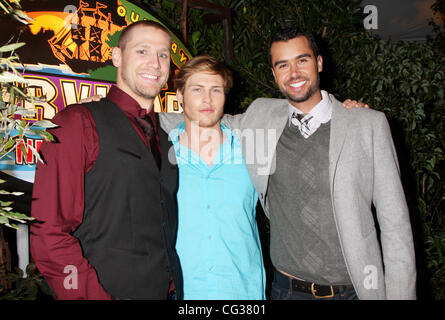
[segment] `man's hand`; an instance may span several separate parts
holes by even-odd
[[[362,102],[358,102],[355,100],[347,99],[343,102],[343,106],[347,109],[358,108],[370,108],[370,106],[369,105]]]
[[[101,95],[95,95],[88,97],[80,100],[79,103],[80,104],[96,101],[99,101],[103,98],[105,98]]]

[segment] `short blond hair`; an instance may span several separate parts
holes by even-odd
[[[128,41],[129,35],[131,31],[135,28],[140,26],[145,27],[151,27],[155,29],[160,30],[166,33],[171,40],[170,32],[167,29],[159,23],[155,21],[151,20],[140,20],[125,27],[122,31],[119,37],[117,47],[121,48],[121,50],[125,50],[125,47]]]
[[[174,86],[176,90],[183,92],[187,81],[193,74],[201,72],[205,72],[219,75],[223,78],[224,84],[224,90],[226,94],[229,92],[232,87],[233,83],[233,79],[232,72],[222,63],[213,57],[206,55],[198,56],[193,58],[184,65],[176,74],[174,78]]]

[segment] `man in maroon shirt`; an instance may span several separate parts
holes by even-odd
[[[70,106],[57,114],[52,120],[60,127],[51,130],[58,143],[44,143],[40,150],[46,164],[37,164],[31,215],[39,221],[31,226],[31,253],[39,269],[59,299],[166,299],[171,292],[174,283],[177,297],[182,298],[182,278],[176,253],[174,249],[177,225],[176,191],[177,187],[177,168],[169,163],[167,155],[171,145],[165,132],[159,128],[152,104],[169,77],[171,39],[167,30],[159,24],[152,21],[140,21],[125,28],[112,54],[112,61],[117,70],[117,81],[105,99],[87,104]]]

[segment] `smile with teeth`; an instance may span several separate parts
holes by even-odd
[[[297,82],[293,82],[289,84],[290,87],[298,89],[299,88],[303,86],[306,82],[306,80],[304,80]]]
[[[159,76],[154,75],[150,74],[147,74],[143,73],[145,74],[140,74],[141,77],[145,79],[152,80],[158,80]]]

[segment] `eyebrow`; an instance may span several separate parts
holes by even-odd
[[[192,83],[187,86],[192,87],[204,87],[207,85],[201,84],[196,84],[196,83],[194,84]],[[215,86],[210,86],[210,88],[224,88],[224,85],[213,85]]]
[[[145,48],[152,48],[153,46],[146,43],[140,42],[141,43],[136,43],[134,46],[134,48],[140,47]],[[170,48],[164,47],[159,49],[161,50],[160,51],[166,52],[170,52]]]
[[[299,55],[294,58],[296,60],[306,57],[312,57],[312,55],[308,53],[304,53],[304,54]],[[274,63],[273,67],[276,67],[278,65],[286,62],[290,60],[279,60]]]

